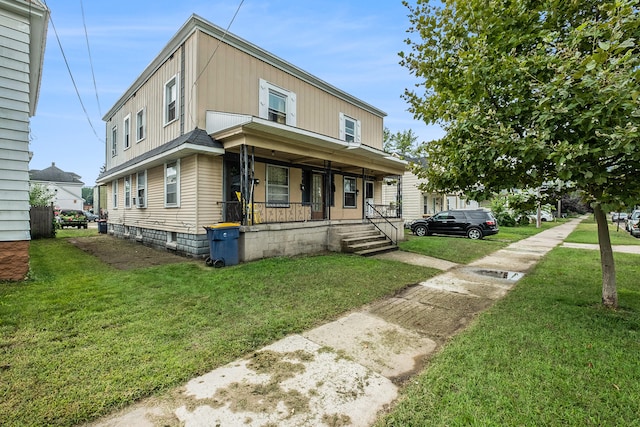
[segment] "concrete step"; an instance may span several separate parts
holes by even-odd
[[[371,256],[389,252],[396,251],[399,249],[397,245],[394,245],[389,242],[389,244],[385,246],[369,249],[358,251],[353,253],[362,256]]]

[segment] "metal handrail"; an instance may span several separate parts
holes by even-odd
[[[375,217],[382,219],[395,230],[395,240],[393,239],[383,230],[375,223],[369,215],[366,216],[366,219],[380,231],[384,236],[390,240],[392,244],[396,245],[398,241],[398,228],[392,223],[376,209],[376,207],[368,202],[366,202],[367,207],[379,216]]]

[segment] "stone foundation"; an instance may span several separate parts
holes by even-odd
[[[182,256],[198,258],[204,258],[210,255],[209,243],[206,235],[188,233],[172,232],[118,224],[109,223],[107,226],[108,233],[115,237],[131,240],[156,249],[170,251]]]
[[[27,241],[20,241],[0,242],[0,281],[20,281],[26,279],[29,269],[29,253],[30,241],[26,240]]]
[[[363,224],[363,220],[341,221],[326,221],[264,224],[240,227],[240,235],[238,241],[239,262],[244,262],[280,256],[295,256],[305,254],[314,254],[330,251],[341,251],[340,236],[333,232],[336,226],[347,226],[351,224]],[[200,234],[173,232],[109,223],[107,227],[108,233],[113,236],[138,242],[157,249],[171,251],[179,255],[203,259],[210,256],[210,250],[209,241],[206,234]],[[398,231],[397,239],[404,240],[404,235],[402,219],[392,220]],[[386,224],[378,223],[378,226],[395,238],[395,231]]]

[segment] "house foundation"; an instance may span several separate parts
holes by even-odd
[[[0,281],[20,281],[26,279],[29,269],[29,253],[30,241],[26,240],[24,241],[16,241],[0,242]]]
[[[338,229],[352,225],[363,224],[363,220],[341,221],[325,221],[263,224],[250,226],[241,226],[238,242],[239,262],[245,262],[268,258],[283,256],[311,255],[329,251],[336,252],[341,252],[341,238]],[[210,244],[206,234],[174,232],[115,224],[109,224],[108,233],[115,237],[131,240],[161,250],[167,250],[183,256],[203,259],[210,256]],[[394,239],[404,240],[403,222],[400,218],[392,221],[377,224],[382,230]],[[393,232],[399,230],[397,236]]]

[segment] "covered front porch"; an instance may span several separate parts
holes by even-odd
[[[401,211],[382,206],[382,186],[384,178],[390,176],[397,178],[403,174],[406,166],[405,162],[382,151],[354,141],[348,142],[251,116],[207,111],[207,133],[225,148],[222,200],[217,201],[223,221],[241,223],[240,258],[245,261],[274,256],[285,256],[329,250],[340,250],[339,229],[349,225],[370,224],[386,236],[394,244],[403,237]]]
[[[353,220],[379,216],[398,218],[402,216],[400,210],[381,209],[383,179],[388,176],[400,177],[407,166],[405,162],[382,151],[360,143],[344,141],[251,116],[207,111],[207,133],[224,147],[224,183],[223,200],[218,201],[224,221],[238,222],[245,226],[264,224],[333,220]]]

